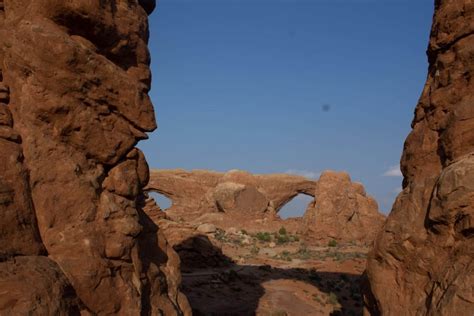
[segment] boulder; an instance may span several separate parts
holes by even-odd
[[[255,214],[261,214],[265,212],[269,203],[266,197],[254,186],[249,186],[232,182],[220,183],[213,191],[213,197],[218,210],[222,212],[235,212]]]
[[[321,175],[316,187],[315,194],[315,201],[308,208],[303,218],[305,227],[304,232],[308,239],[322,239],[326,240],[331,239],[347,242],[354,241],[360,241],[368,243],[372,242],[376,234],[381,228],[385,218],[378,210],[377,202],[371,197],[366,195],[364,187],[359,183],[353,183],[350,178],[349,174],[343,172],[325,171]]]
[[[206,234],[210,234],[216,232],[217,229],[215,225],[211,224],[202,224],[198,226],[197,229],[198,232]]]

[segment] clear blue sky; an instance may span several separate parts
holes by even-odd
[[[423,87],[427,72],[426,50],[433,10],[433,0],[316,0],[312,1],[222,0],[216,1],[160,0],[150,22],[153,81],[151,95],[155,108],[159,129],[138,146],[143,149],[152,168],[211,169],[221,171],[241,169],[256,173],[294,172],[314,176],[324,169],[343,170],[349,172],[354,180],[362,182],[369,193],[378,200],[381,210],[388,213],[401,183],[401,176],[383,176],[390,168],[399,164],[404,140],[409,132],[414,109]]]

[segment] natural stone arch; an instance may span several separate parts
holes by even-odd
[[[172,200],[173,204],[169,211],[170,216],[181,214],[188,216],[210,213],[224,212],[233,210],[237,211],[247,208],[252,212],[263,214],[275,214],[285,204],[299,194],[314,196],[317,181],[312,180],[299,176],[284,174],[254,175],[244,171],[234,170],[224,173],[201,170],[186,171],[181,169],[173,170],[151,170],[149,183],[146,190],[160,193]],[[255,205],[249,202],[246,195],[255,197]]]
[[[283,204],[276,210],[275,210],[279,217],[283,219],[290,218],[303,218],[306,213],[307,209],[313,205],[314,205],[315,201],[315,195],[313,194],[307,194],[304,192],[299,192],[288,200],[287,202]],[[285,214],[285,208],[289,207],[292,203],[300,203],[296,201],[301,197],[303,197],[308,200],[305,206],[300,205],[302,213],[300,214],[292,214],[291,216],[285,217],[284,212]]]
[[[149,184],[145,190],[159,192],[172,200],[173,204],[165,213],[172,220],[184,220],[191,223],[209,222],[222,225],[254,225],[258,222],[271,223],[279,227],[282,220],[278,215],[283,206],[300,194],[318,198],[308,205],[303,217],[285,220],[285,224],[305,234],[311,239],[323,239],[332,238],[342,241],[372,241],[384,220],[384,216],[379,213],[376,201],[366,194],[364,187],[359,183],[351,181],[349,174],[327,171],[322,173],[321,178],[317,181],[298,176],[282,174],[254,175],[244,171],[234,170],[224,173],[200,170],[187,171],[179,169],[176,170],[151,170]],[[157,212],[150,217],[161,216]]]
[[[308,196],[313,198],[313,202],[314,204],[315,197],[314,190],[313,192],[309,192],[309,191],[305,189],[300,189],[302,190],[296,190],[295,192],[291,192],[291,195],[286,196],[278,201],[277,202],[273,202],[275,205],[275,212],[278,213],[289,203],[293,201],[297,196],[302,195]]]
[[[154,200],[156,205],[162,210],[165,211],[172,207],[173,205],[173,200],[164,194],[161,193],[154,190],[150,190],[146,192],[146,194],[147,198],[152,199]]]

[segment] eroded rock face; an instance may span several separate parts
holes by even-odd
[[[20,135],[13,128],[13,119],[8,106],[10,102],[10,90],[3,77],[4,69],[3,65],[4,53],[0,48],[0,169],[0,212],[2,219],[0,222],[0,261],[18,255],[38,255],[43,254],[45,250],[38,231],[34,209],[31,199],[31,194],[26,167],[25,167]],[[4,29],[4,8],[3,0],[0,4],[0,36],[6,36]]]
[[[435,12],[428,52],[430,66],[426,85],[415,111],[415,117],[412,124],[413,130],[406,140],[401,165],[404,176],[404,190],[398,197],[383,230],[378,237],[368,261],[366,296],[367,312],[376,315],[472,315],[474,308],[474,244],[472,240],[474,229],[474,87],[473,75],[474,65],[474,3],[469,0],[437,0],[435,6]]]
[[[0,263],[0,311],[2,315],[59,315],[63,316],[74,315],[80,315],[79,301],[74,290],[56,263],[44,256],[18,256],[15,259]]]
[[[367,195],[362,184],[358,183],[353,183],[347,173],[341,172],[325,171],[321,175],[316,187],[315,193],[316,199],[308,208],[304,216],[305,234],[314,238],[342,240],[345,241],[364,241],[371,242],[380,229],[385,219],[385,218],[378,210],[378,205],[374,198]]]
[[[172,200],[172,205],[166,212],[166,216],[176,221],[184,220],[191,224],[212,223],[222,228],[240,227],[250,231],[277,230],[283,225],[291,231],[303,233],[308,241],[321,241],[331,239],[348,242],[352,241],[371,242],[382,225],[385,218],[378,210],[378,206],[375,200],[366,194],[362,184],[352,182],[347,173],[327,172],[323,173],[319,181],[310,180],[303,177],[283,174],[265,175],[254,175],[247,172],[235,170],[224,173],[199,170],[195,171],[173,170],[152,170],[150,182],[146,190],[159,192]],[[314,201],[309,205],[303,217],[283,220],[277,214],[282,207],[300,193],[315,197]],[[146,212],[157,222],[165,215],[156,207],[149,207]],[[171,240],[176,240],[175,233],[166,228]]]
[[[224,213],[229,215],[256,218],[274,216],[282,206],[300,193],[313,196],[316,182],[303,177],[283,174],[271,175],[254,175],[244,171],[234,170],[224,173],[202,170],[187,171],[183,170],[152,170],[149,183],[146,189],[160,193],[172,200],[172,206],[165,212],[170,216],[175,218],[182,217],[190,219],[211,213]]]
[[[3,63],[4,55],[0,48],[0,213],[1,217],[0,226],[0,314],[11,315],[27,315],[33,312],[46,315],[78,315],[80,302],[70,284],[57,265],[45,256],[46,251],[39,234],[31,193],[27,169],[24,162],[21,136],[15,131],[12,116],[8,106],[10,102],[10,90],[3,77],[4,71]],[[3,2],[0,2],[0,36],[5,36]]]
[[[1,224],[0,252],[2,256],[47,254],[60,268],[47,268],[53,272],[51,279],[63,272],[65,283],[70,282],[81,303],[80,309],[100,315],[180,314],[188,309],[186,300],[179,292],[179,260],[157,227],[152,225],[138,203],[148,179],[148,167],[142,153],[133,146],[140,140],[146,138],[146,133],[156,128],[153,108],[147,93],[150,87],[147,14],[153,10],[156,1],[103,1],[7,0],[0,2],[1,81],[0,90],[0,157],[8,162],[0,167],[0,209],[11,225]],[[33,259],[24,270],[36,269]],[[46,275],[40,282],[53,282]],[[6,291],[7,283],[1,283],[1,290]],[[52,301],[50,305],[66,306]]]

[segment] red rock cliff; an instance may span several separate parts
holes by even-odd
[[[0,211],[6,220],[1,222],[0,253],[3,261],[0,276],[0,293],[8,293],[0,299],[0,312],[16,314],[32,309],[33,301],[26,296],[39,297],[40,314],[70,314],[80,310],[100,315],[180,314],[188,309],[187,301],[179,291],[179,260],[158,229],[141,210],[139,203],[143,188],[148,182],[148,167],[143,154],[133,146],[156,127],[153,108],[148,95],[150,81],[147,14],[154,9],[154,0],[114,1],[0,0],[0,141],[2,164],[0,168]],[[23,286],[28,290],[22,300],[15,295]],[[28,286],[18,274],[32,279]],[[31,257],[17,259],[18,254]],[[49,287],[53,294],[47,297]]]
[[[368,261],[367,277],[369,282],[366,291],[367,311],[374,315],[472,315],[474,311],[474,225],[474,16],[474,2],[470,0],[437,0],[428,51],[429,65],[428,79],[416,109],[411,132],[406,141],[401,163],[404,179],[404,190],[398,197],[382,232],[378,237]]]

